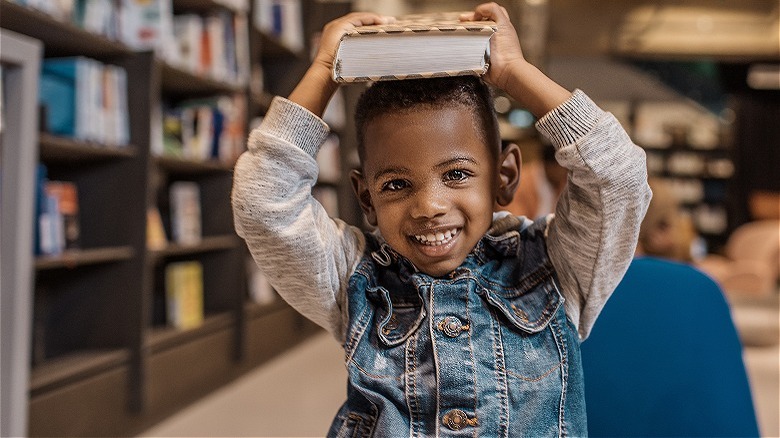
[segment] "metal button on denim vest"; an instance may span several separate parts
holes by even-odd
[[[522,229],[518,220],[516,228],[497,236],[486,235],[458,269],[445,278],[435,278],[416,271],[411,263],[371,236],[365,256],[350,279],[348,291],[349,326],[344,347],[348,371],[348,398],[334,420],[328,435],[337,437],[390,436],[481,436],[491,437],[582,436],[587,434],[579,343],[575,327],[566,318],[553,267],[547,256],[543,221]]]

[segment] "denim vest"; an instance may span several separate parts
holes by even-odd
[[[327,434],[335,437],[444,436],[525,437],[587,435],[582,373],[577,330],[565,315],[562,295],[545,247],[545,220],[541,220],[523,229],[520,224],[499,236],[485,235],[460,267],[442,279],[417,272],[411,263],[373,236],[368,236],[366,253],[348,282],[348,326],[344,348],[348,374],[348,396]]]

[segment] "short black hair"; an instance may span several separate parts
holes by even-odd
[[[370,122],[383,115],[390,113],[400,113],[417,108],[435,108],[447,105],[462,105],[470,109],[474,117],[475,125],[482,135],[486,145],[491,148],[491,153],[497,154],[500,149],[500,138],[497,119],[492,103],[493,99],[490,89],[480,78],[472,76],[449,77],[384,81],[376,82],[361,94],[356,107],[355,118],[359,153],[361,167],[365,156],[365,129]]]

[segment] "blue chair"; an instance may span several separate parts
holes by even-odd
[[[588,429],[591,436],[693,437],[698,436],[759,436],[758,428],[749,385],[742,357],[742,347],[730,315],[729,308],[719,287],[709,278],[690,266],[651,258],[636,258],[598,319],[590,336],[582,345]]]

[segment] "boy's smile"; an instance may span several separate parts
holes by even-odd
[[[463,105],[453,104],[442,107],[422,106],[399,113],[382,115],[368,123],[365,132],[365,155],[363,161],[363,174],[353,175],[353,183],[369,223],[378,227],[383,237],[394,250],[408,259],[421,271],[434,276],[446,275],[460,265],[491,225],[493,209],[501,180],[498,174],[498,150],[494,151],[486,144],[472,110]]]

